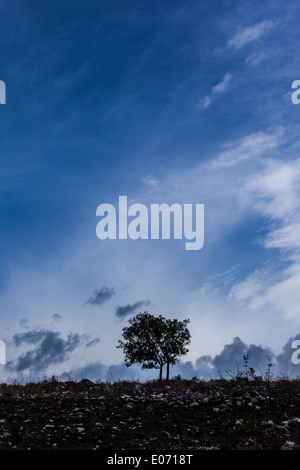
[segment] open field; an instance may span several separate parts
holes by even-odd
[[[233,450],[272,450],[300,448],[300,380],[281,379],[272,381],[241,379],[204,381],[176,379],[165,382],[153,381],[144,383],[134,382],[97,383],[84,380],[77,382],[60,382],[54,379],[22,385],[0,384],[0,449],[18,449],[43,450],[52,449],[75,450],[103,449],[120,450],[187,450],[210,449]]]

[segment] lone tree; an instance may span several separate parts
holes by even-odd
[[[141,364],[142,369],[150,369],[155,368],[160,370],[159,379],[162,380],[163,367],[166,363],[167,369],[166,376],[166,380],[169,380],[169,375],[170,365],[174,365],[178,361],[178,357],[185,354],[189,351],[186,347],[190,342],[191,336],[187,326],[190,320],[186,320],[180,321],[167,319],[161,316],[156,317],[146,312],[137,315],[129,320],[130,326],[123,328],[122,334],[124,341],[119,340],[119,344],[116,348],[122,348],[125,356],[125,363],[128,368],[135,363]]]

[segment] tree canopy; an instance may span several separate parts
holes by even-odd
[[[162,379],[163,366],[167,365],[166,379],[169,380],[169,375],[170,365],[174,365],[178,360],[179,356],[184,355],[188,352],[187,346],[190,342],[191,336],[187,326],[190,320],[187,319],[182,321],[175,319],[167,319],[160,315],[156,317],[146,312],[137,315],[129,319],[130,326],[123,328],[123,341],[119,340],[118,348],[122,348],[124,353],[126,366],[130,366],[135,363],[140,364],[143,369],[148,369],[155,368],[160,370],[159,378]]]

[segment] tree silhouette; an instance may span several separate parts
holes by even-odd
[[[185,354],[189,351],[186,347],[190,342],[191,336],[187,326],[190,320],[186,320],[180,321],[176,319],[171,320],[160,316],[156,317],[146,312],[137,315],[129,320],[130,327],[124,327],[122,335],[125,341],[119,340],[118,348],[122,348],[125,356],[125,364],[128,367],[136,363],[141,365],[142,369],[150,369],[155,368],[160,370],[158,379],[162,380],[163,365],[167,365],[166,380],[170,379],[169,378],[170,365],[174,365],[178,361],[178,357]]]

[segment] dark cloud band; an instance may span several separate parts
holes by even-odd
[[[115,314],[118,318],[122,319],[130,315],[135,313],[140,308],[149,306],[150,302],[147,300],[140,300],[142,301],[138,301],[133,304],[128,304],[125,306],[120,306],[116,307],[116,311]]]
[[[114,288],[108,288],[104,286],[99,289],[94,291],[92,296],[87,300],[86,304],[95,305],[100,305],[104,302],[108,300],[114,295],[115,295],[116,291]]]

